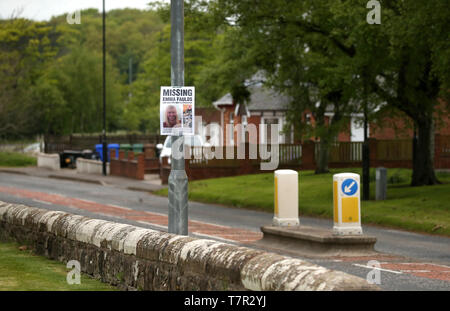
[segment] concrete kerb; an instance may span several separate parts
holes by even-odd
[[[156,185],[147,183],[140,181],[122,177],[108,175],[107,177],[97,174],[84,174],[84,176],[80,176],[75,174],[66,172],[66,169],[59,170],[58,172],[46,168],[28,167],[14,168],[0,169],[0,173],[16,174],[23,175],[45,178],[55,179],[95,184],[103,186],[116,186],[127,190],[151,193],[160,189],[166,188],[168,186]]]
[[[341,272],[329,270],[323,267],[297,259],[210,240],[182,236],[126,225],[69,214],[63,212],[42,210],[25,206],[0,202],[0,223],[2,227],[9,226],[18,230],[27,225],[26,231],[39,232],[62,239],[57,241],[71,245],[76,242],[79,248],[84,246],[98,253],[96,257],[108,250],[120,255],[120,262],[132,264],[134,268],[122,268],[135,274],[124,279],[131,279],[131,286],[144,283],[144,278],[150,277],[144,273],[142,262],[149,261],[146,272],[152,265],[156,265],[161,269],[168,269],[165,274],[174,272],[189,275],[189,282],[199,283],[198,288],[206,287],[204,279],[224,280],[233,283],[233,289],[266,290],[379,290],[377,286],[368,284],[366,280]],[[177,290],[177,286],[168,281],[169,290]],[[97,268],[91,271],[103,271],[103,269]],[[96,265],[103,264],[100,259]],[[151,277],[158,278],[152,272]],[[102,279],[110,278],[102,275]],[[78,251],[71,253],[84,253]],[[140,272],[136,272],[139,266]]]
[[[318,227],[299,226],[289,227],[264,226],[260,228],[263,233],[263,238],[253,244],[257,247],[274,252],[282,251],[286,254],[299,255],[309,258],[319,258],[333,256],[365,256],[377,254],[374,248],[377,239],[373,236],[364,235],[342,236],[334,235],[331,230]]]
[[[52,174],[48,175],[48,178],[64,180],[73,181],[83,182],[86,183],[97,184],[101,185],[103,184],[102,181],[94,179],[88,179],[75,176],[71,176],[57,175]]]
[[[14,169],[4,168],[0,168],[0,173],[16,174],[19,175],[31,175],[28,173],[20,170]]]

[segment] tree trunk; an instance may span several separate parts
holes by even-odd
[[[316,167],[315,174],[329,173],[328,167],[329,149],[329,130],[330,130],[327,126],[325,122],[325,110],[326,104],[318,108],[315,115],[316,121],[316,130],[318,130],[320,141],[318,145],[318,151],[316,163]]]
[[[416,143],[415,153],[413,157],[413,172],[411,186],[433,185],[440,183],[435,176],[432,155],[433,154],[431,149],[433,145],[432,143],[431,136],[433,134],[432,125],[432,118],[423,118],[416,121],[417,131],[418,129],[418,135]]]
[[[328,173],[329,171],[328,167],[329,153],[329,143],[327,139],[322,137],[319,143],[319,148],[317,166],[315,172],[315,174]]]
[[[342,96],[341,91],[331,92],[332,93],[327,94],[326,98],[317,109],[315,114],[316,122],[316,129],[319,129],[318,133],[320,138],[318,157],[317,166],[315,174],[329,173],[328,163],[329,161],[330,144],[335,138],[340,129],[339,122],[342,118],[339,109],[335,108],[340,105],[340,100]],[[332,103],[335,107],[333,117],[329,119],[328,124],[327,124],[325,116],[326,108],[328,103]]]

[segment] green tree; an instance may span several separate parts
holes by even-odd
[[[439,109],[439,96],[449,100],[449,72],[441,67],[449,64],[450,50],[448,31],[449,19],[447,13],[450,9],[450,3],[446,1],[430,0],[432,1],[387,1],[383,4],[389,17],[385,22],[383,29],[389,41],[383,43],[388,45],[391,62],[379,75],[384,79],[375,81],[374,89],[391,105],[402,111],[412,119],[418,134],[417,145],[414,152],[412,186],[438,184],[434,171],[432,156],[434,135],[433,124],[433,116]]]
[[[349,110],[351,82],[348,75],[351,69],[351,63],[347,55],[332,43],[317,35],[297,26],[296,22],[306,10],[305,4],[292,1],[260,1],[257,6],[248,1],[237,2],[229,1],[218,1],[211,5],[218,18],[234,29],[237,44],[234,45],[234,50],[239,50],[244,57],[244,61],[234,61],[240,63],[240,68],[262,69],[267,79],[266,84],[291,97],[292,101],[288,118],[290,122],[295,124],[297,129],[303,130],[303,134],[316,136],[320,139],[319,148],[319,157],[317,173],[328,172],[328,162],[329,146],[334,140],[343,123],[345,113]],[[316,122],[313,127],[305,126],[302,116],[306,110],[311,112]],[[332,13],[323,7],[322,16],[332,17]],[[228,16],[235,16],[234,20],[230,24]]]
[[[367,1],[359,0],[336,1],[318,0],[289,1],[285,0],[265,1],[218,0],[211,3],[211,7],[221,21],[226,22],[228,17],[234,17],[234,23],[240,31],[249,33],[246,40],[251,40],[261,48],[263,44],[280,46],[273,48],[266,48],[267,52],[261,53],[260,65],[274,59],[278,67],[285,61],[285,56],[290,54],[289,46],[306,43],[310,49],[315,41],[322,45],[322,49],[318,48],[311,50],[320,54],[319,61],[325,61],[321,66],[325,74],[320,76],[318,87],[320,93],[325,94],[335,78],[338,83],[344,82],[344,87],[337,88],[342,94],[346,94],[347,86],[353,87],[352,102],[357,104],[354,109],[361,107],[369,113],[368,100],[375,97],[375,102],[384,101],[402,111],[414,120],[419,136],[414,158],[412,185],[420,185],[436,183],[431,156],[433,113],[437,109],[439,95],[448,99],[448,71],[441,66],[449,66],[448,21],[449,2],[436,0],[426,1],[382,1],[382,25],[370,25],[365,21],[368,11],[366,7]],[[300,72],[305,69],[304,62],[294,61],[288,64]],[[275,76],[274,81],[279,84],[290,82],[283,77],[279,79]],[[333,70],[329,71],[327,61],[328,57],[335,65]]]
[[[51,28],[42,22],[35,22],[19,18],[15,18],[8,20],[0,20],[0,136],[11,138],[28,136],[33,134],[38,124],[38,119],[29,111],[34,111],[32,96],[32,90],[39,78],[40,74],[55,56],[57,51],[50,37]]]
[[[56,123],[52,131],[64,129],[57,134],[101,132],[102,126],[102,55],[98,53],[89,51],[83,47],[72,48],[71,53],[60,58],[49,68],[47,74],[41,78],[48,83],[43,83],[36,91],[36,98],[44,99],[48,96],[52,97],[50,101],[41,100],[39,105],[44,105],[53,111],[52,115],[47,116],[45,120],[64,120],[63,127]],[[117,70],[113,65],[111,59],[107,58],[106,90],[107,108],[107,130],[112,131],[118,129],[120,120],[122,105],[121,87],[119,81]],[[48,105],[56,105],[59,109],[54,109]],[[54,124],[46,126],[52,128]]]
[[[35,129],[37,133],[48,135],[49,134],[57,135],[58,134],[69,134],[70,132],[67,126],[67,116],[70,112],[68,105],[59,87],[58,81],[45,76],[42,76],[37,82],[36,86],[32,90],[32,99],[35,104],[34,106],[35,112],[34,116],[39,122]]]
[[[126,105],[124,109],[124,117],[126,130],[135,130],[146,131],[154,133],[159,130],[159,108],[160,86],[165,86],[170,85],[170,26],[166,25],[159,34],[158,40],[145,56],[136,80],[131,86],[133,95],[130,101]]]
[[[127,121],[127,129],[132,130],[137,130],[155,132],[159,130],[159,109],[160,87],[170,85],[171,70],[170,45],[170,6],[165,2],[154,6],[165,25],[154,38],[154,43],[145,54],[136,79],[132,85],[133,97],[125,108],[124,117]],[[196,86],[196,106],[210,106],[212,97],[209,91],[216,81],[205,79],[204,71],[208,64],[215,58],[217,31],[211,19],[213,15],[206,10],[206,1],[185,1],[185,39],[184,43],[185,53],[185,86]]]
[[[252,46],[241,39],[240,32],[228,26],[221,29],[219,28],[212,44],[212,56],[202,66],[197,77],[198,92],[204,99],[205,104],[209,106],[213,102],[227,93],[230,92],[236,102],[243,102],[247,100],[250,94],[247,88],[246,82],[258,71],[251,53],[250,53]]]
[[[147,124],[145,120],[150,113],[145,106],[135,104],[140,97],[139,82],[135,85],[129,85],[129,81],[135,82],[139,73],[142,69],[142,65],[146,60],[145,55],[150,55],[149,51],[153,50],[155,46],[164,23],[156,12],[152,10],[144,11],[134,9],[110,10],[106,17],[106,48],[108,56],[107,71],[108,82],[107,89],[107,114],[109,130],[123,129],[134,130],[145,130]],[[86,87],[84,96],[97,96],[82,103],[77,101],[78,106],[87,106],[82,110],[86,111],[87,107],[94,107],[98,114],[98,125],[101,125],[101,95],[101,85],[92,83],[101,83],[102,80],[93,80],[95,74],[101,79],[101,68],[93,64],[98,60],[101,66],[102,41],[102,21],[101,14],[95,8],[81,11],[82,21],[81,25],[68,25],[65,20],[65,14],[54,18],[50,22],[62,35],[58,41],[62,47],[61,57],[79,53],[78,46],[86,52],[81,56],[83,59],[77,68],[71,66],[69,61],[63,65],[70,70],[78,72],[85,78],[74,81],[78,86],[85,83],[91,83],[91,85]],[[87,115],[83,112],[83,116],[79,115],[68,122],[75,125],[67,128],[75,130],[78,122],[83,124],[90,121],[84,119],[94,114],[90,111]],[[132,60],[132,77],[129,77],[129,64]],[[92,126],[81,126],[87,131],[93,131]],[[82,93],[78,88],[73,88],[76,93]],[[66,87],[65,94],[73,92]],[[91,90],[94,85],[98,93]]]

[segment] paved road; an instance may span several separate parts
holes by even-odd
[[[22,175],[0,173],[0,200],[55,210],[61,210],[82,215],[126,223],[159,230],[167,231],[167,199],[147,193],[120,189],[110,185],[106,186]],[[381,288],[389,290],[450,290],[450,238],[425,235],[371,226],[363,226],[364,233],[377,236],[376,250],[387,255],[358,258],[343,258],[309,259],[308,260],[333,269],[340,270],[365,278],[372,269],[365,266],[370,259],[377,259],[381,264]],[[198,237],[206,237],[238,244],[245,243],[246,245],[261,238],[260,226],[270,224],[272,219],[272,214],[263,212],[245,210],[210,204],[190,202],[189,207],[190,227],[190,235]],[[301,217],[301,224],[331,228],[332,224],[329,220]]]

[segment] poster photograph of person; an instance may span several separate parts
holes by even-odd
[[[192,111],[192,105],[188,104],[184,104],[183,107],[183,127],[187,129],[193,128],[192,127],[192,122],[193,118]]]
[[[194,119],[195,87],[161,87],[160,102],[160,126],[162,135],[194,135]]]

